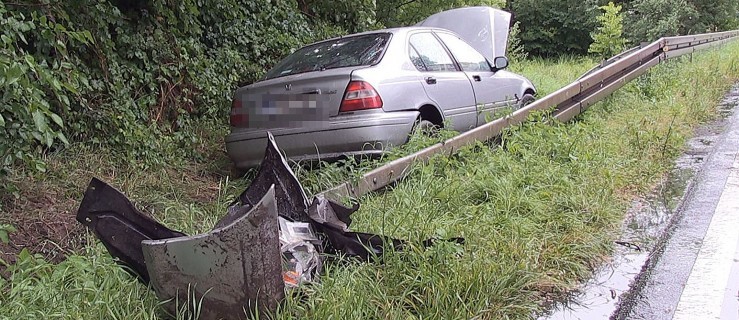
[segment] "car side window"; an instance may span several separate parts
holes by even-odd
[[[411,35],[410,40],[409,40],[411,47],[410,57],[416,67],[421,71],[457,71],[455,64],[440,42],[430,33],[418,33]],[[416,58],[418,62],[414,61],[414,51],[417,56]]]
[[[415,48],[414,48],[411,44],[409,52],[410,58],[414,66],[420,71],[428,71],[428,69]]]
[[[449,50],[456,59],[463,71],[473,72],[484,71],[491,71],[490,65],[486,58],[464,41],[453,35],[445,33],[436,33],[439,37],[446,45]]]

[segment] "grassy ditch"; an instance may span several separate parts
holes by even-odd
[[[506,132],[500,146],[479,144],[456,155],[437,157],[430,164],[417,167],[411,176],[391,190],[364,198],[352,228],[417,241],[433,237],[441,238],[463,236],[468,242],[462,247],[444,244],[425,250],[417,247],[408,252],[398,252],[385,257],[383,265],[356,265],[329,270],[330,276],[311,289],[307,303],[293,301],[279,317],[346,318],[527,318],[543,309],[543,302],[575,289],[601,264],[607,261],[627,205],[633,196],[646,192],[671,166],[695,126],[716,116],[716,103],[739,77],[739,42],[717,51],[695,55],[693,61],[670,61],[629,85],[568,124],[555,123],[544,114],[535,115],[530,122]]]
[[[739,77],[739,42],[718,50],[694,55],[693,62],[673,61],[660,66],[568,124],[557,123],[538,113],[530,122],[506,132],[500,145],[479,143],[452,156],[439,156],[427,165],[417,166],[411,175],[392,189],[361,198],[362,209],[354,215],[354,230],[380,233],[412,241],[410,250],[386,254],[382,264],[347,263],[328,265],[320,283],[304,287],[298,295],[290,296],[275,317],[328,319],[403,318],[466,319],[528,318],[543,309],[543,302],[573,289],[606,261],[627,201],[645,190],[667,171],[695,126],[715,116],[717,101]],[[170,226],[191,234],[207,231],[224,212],[226,205],[247,182],[228,178],[220,137],[223,129],[195,131],[203,156],[196,160],[182,159],[154,168],[142,168],[119,162],[114,154],[78,146],[49,157],[50,171],[16,181],[22,190],[18,199],[9,200],[0,222],[14,224],[19,230],[11,234],[11,244],[0,244],[0,249],[17,248],[20,235],[32,235],[31,224],[54,224],[71,217],[91,176],[98,176],[120,188],[143,209]],[[30,247],[48,258],[23,252],[9,259],[0,282],[0,316],[11,318],[157,319],[162,315],[154,294],[126,274],[89,235],[70,220],[63,243],[40,236]],[[546,93],[572,81],[590,66],[568,60],[550,64],[537,60],[520,68]],[[326,170],[298,172],[312,192],[367,168],[330,166]],[[463,247],[442,242],[428,249],[420,248],[420,240],[460,236],[468,239]],[[47,262],[61,255],[68,257],[58,263]],[[418,148],[430,141],[421,141],[407,148]]]

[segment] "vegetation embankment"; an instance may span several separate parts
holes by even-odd
[[[421,1],[387,0],[336,1],[330,0],[220,0],[214,1],[30,0],[4,1],[0,3],[0,23],[2,27],[0,46],[0,83],[3,87],[0,108],[0,206],[20,191],[11,178],[21,173],[47,171],[45,156],[61,149],[78,147],[80,142],[88,147],[112,149],[133,166],[149,167],[176,160],[199,161],[206,157],[197,148],[203,141],[197,129],[204,126],[221,131],[228,117],[231,94],[236,87],[256,81],[286,53],[304,44],[342,34],[381,28],[412,25],[439,11],[466,6],[483,5],[511,10],[515,23],[509,53],[515,59],[527,54],[551,57],[592,52],[606,58],[624,47],[664,36],[725,30],[739,27],[739,2],[728,0],[668,0],[623,0],[604,6],[606,0],[453,0],[429,0]]]
[[[568,124],[557,123],[542,113],[532,117],[531,121],[505,132],[500,145],[478,144],[455,155],[435,157],[429,165],[417,166],[409,177],[389,191],[361,198],[362,209],[354,215],[353,229],[384,234],[418,243],[425,238],[463,236],[468,240],[464,246],[442,243],[426,250],[414,245],[407,251],[387,254],[381,264],[344,263],[327,265],[319,283],[303,287],[298,295],[290,296],[276,318],[403,318],[420,316],[426,318],[526,318],[541,310],[544,301],[573,289],[607,258],[626,204],[633,196],[646,190],[667,171],[693,127],[714,117],[717,102],[730,85],[739,79],[739,43],[734,42],[720,49],[695,55],[693,61],[670,61],[638,79]],[[212,143],[199,146],[217,155],[212,162],[174,162],[156,169],[134,170],[108,150],[78,148],[51,154],[46,160],[52,170],[16,181],[26,190],[40,189],[20,198],[41,208],[36,214],[55,209],[73,210],[90,175],[100,176],[122,189],[131,199],[167,225],[191,233],[206,232],[225,211],[226,204],[243,188],[246,182],[229,180],[222,170],[224,161],[219,139],[213,138]],[[104,319],[115,317],[148,319],[162,316],[155,295],[123,271],[88,233],[79,236],[90,243],[56,265],[24,251],[5,272],[10,276],[1,281],[0,314],[13,318],[46,317]],[[537,74],[562,75],[560,84],[552,82],[550,91],[572,80],[590,65],[563,59],[560,64],[531,63],[522,67],[533,76]],[[316,184],[337,182],[353,173],[341,166],[328,166],[326,170],[298,172],[308,189],[319,190]],[[49,193],[56,195],[50,199],[66,199],[60,203],[32,201]],[[416,148],[434,141],[417,141],[408,148]],[[47,243],[50,249],[65,250],[66,246]],[[55,223],[47,213],[44,222]]]
[[[298,299],[286,307],[282,317],[302,316],[325,318],[331,315],[342,317],[399,318],[418,316],[434,318],[527,318],[543,309],[542,303],[574,289],[607,259],[619,234],[623,215],[634,196],[644,193],[668,171],[696,126],[715,117],[718,102],[730,86],[739,79],[739,42],[718,50],[696,55],[693,62],[670,61],[638,79],[568,124],[557,123],[543,114],[536,115],[526,123],[505,133],[500,145],[479,144],[452,156],[438,156],[428,165],[418,166],[410,177],[387,192],[370,195],[361,200],[362,208],[355,215],[354,228],[414,240],[463,236],[468,240],[463,247],[440,245],[431,249],[396,253],[384,258],[381,266],[371,264],[330,268],[317,288],[310,288],[307,302]]]
[[[248,178],[232,177],[223,146],[230,95],[237,86],[255,81],[284,54],[303,44],[336,35],[388,26],[409,25],[443,9],[468,5],[506,6],[519,24],[511,34],[512,69],[532,79],[542,96],[572,81],[596,62],[588,58],[550,58],[564,54],[585,54],[588,49],[602,58],[619,51],[626,45],[667,35],[723,30],[739,26],[735,1],[670,0],[672,7],[653,0],[620,1],[597,9],[606,2],[597,0],[542,3],[533,0],[413,1],[398,0],[356,1],[303,0],[287,1],[198,1],[0,0],[0,83],[3,89],[0,102],[0,316],[12,318],[157,318],[161,315],[155,295],[118,267],[95,239],[73,220],[86,183],[95,175],[119,188],[143,210],[169,226],[191,234],[206,232],[225,212],[226,205],[248,184]],[[291,296],[277,317],[394,318],[416,316],[431,318],[524,318],[541,309],[541,302],[572,289],[605,259],[625,202],[646,188],[668,168],[690,128],[711,117],[718,97],[737,76],[737,43],[720,50],[696,56],[695,63],[671,62],[639,79],[567,126],[550,121],[545,113],[532,117],[532,122],[505,132],[501,145],[479,144],[453,156],[435,158],[430,164],[416,167],[414,173],[391,191],[364,197],[353,228],[415,241],[430,237],[466,236],[468,243],[461,247],[443,244],[426,251],[418,249],[387,255],[384,264],[329,265],[321,283],[303,288],[301,298]],[[309,192],[317,192],[387,161],[438,141],[415,136],[410,144],[375,162],[324,165],[320,171],[294,167]],[[526,55],[551,57],[525,59]],[[440,140],[454,133],[442,132]]]

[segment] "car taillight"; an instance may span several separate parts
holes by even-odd
[[[241,100],[234,99],[232,103],[231,111],[230,116],[230,125],[233,127],[248,127],[248,115],[243,108]]]
[[[340,107],[340,112],[347,112],[360,110],[382,108],[383,103],[381,98],[377,92],[369,83],[362,81],[351,81],[348,85]]]

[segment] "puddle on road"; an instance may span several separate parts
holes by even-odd
[[[668,227],[685,193],[689,188],[693,177],[700,168],[711,150],[715,141],[722,132],[725,120],[739,103],[739,85],[737,85],[719,106],[720,120],[697,129],[694,136],[688,141],[686,152],[675,161],[675,167],[647,197],[634,201],[627,213],[622,228],[622,235],[615,247],[613,256],[609,264],[601,267],[579,292],[572,294],[567,301],[556,303],[552,306],[550,313],[538,318],[542,320],[609,319],[617,309],[621,295],[629,290],[631,285],[642,269],[663,233]]]
[[[641,271],[648,258],[651,251],[668,225],[679,202],[695,172],[694,168],[685,168],[677,166],[648,197],[634,201],[626,216],[622,229],[622,235],[615,247],[612,259],[607,265],[601,267],[596,273],[594,277],[585,284],[581,291],[574,294],[567,301],[555,304],[552,312],[539,318],[540,320],[609,319],[617,307],[620,295],[629,290],[631,284]],[[693,167],[695,162],[684,158],[683,162],[688,163]],[[685,155],[688,159],[694,156]]]
[[[727,118],[732,114],[734,107],[739,105],[739,84],[732,89],[732,90],[725,98],[719,106],[718,111],[722,118]]]

